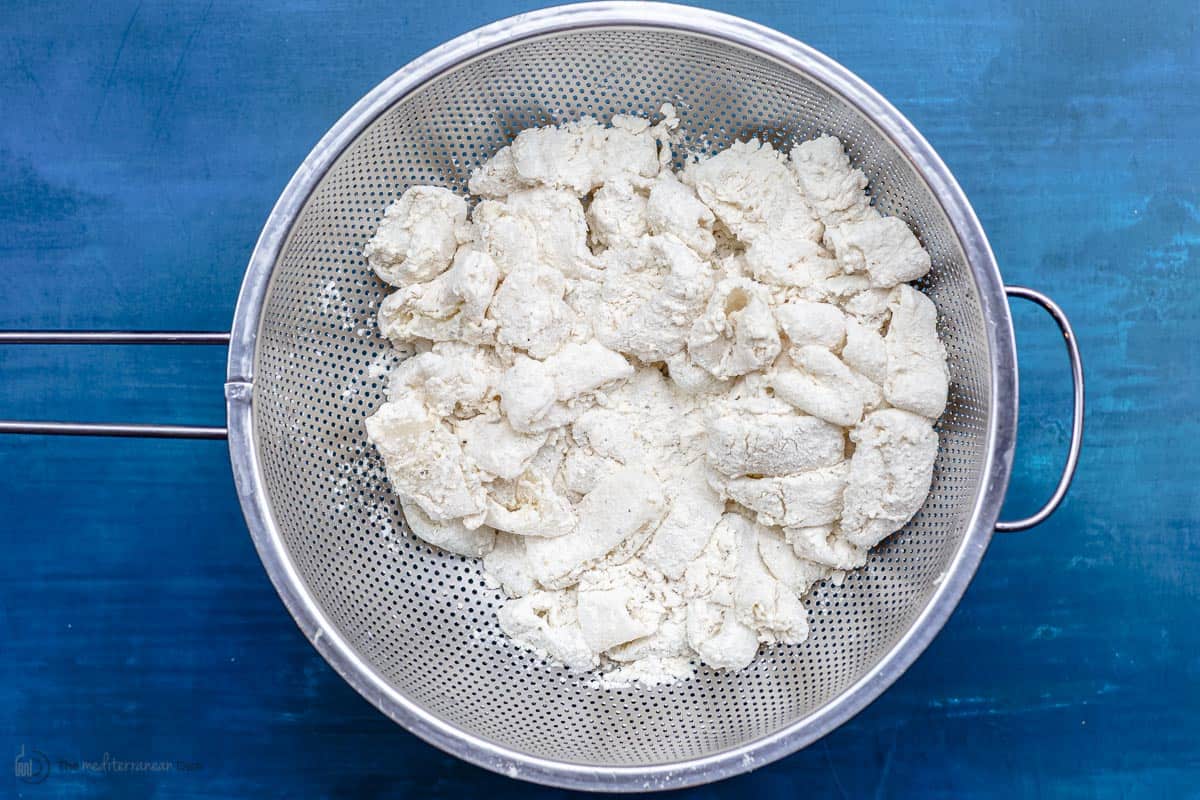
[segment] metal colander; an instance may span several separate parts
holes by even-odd
[[[551,9],[503,21],[461,37],[404,67],[357,104],[319,144],[290,183],[270,217],[251,262],[235,316],[227,387],[230,448],[243,508],[266,569],[303,630],[335,668],[378,708],[425,739],[467,760],[522,779],[587,789],[642,790],[700,783],[753,768],[802,747],[841,723],[884,690],[926,646],[953,609],[989,543],[1010,471],[1017,411],[1014,337],[999,272],[973,212],[943,164],[900,114],[848,71],[796,41],[748,22],[699,9],[652,4],[602,3]],[[937,305],[952,378],[930,497],[911,523],[872,553],[867,567],[848,576],[843,586],[819,585],[808,598],[812,635],[803,645],[766,647],[747,670],[730,674],[699,667],[693,680],[655,688],[601,689],[593,675],[572,673],[519,648],[500,632],[495,614],[505,597],[483,581],[479,562],[441,552],[411,537],[362,422],[383,401],[384,373],[397,354],[376,330],[375,315],[386,288],[371,275],[360,253],[388,204],[413,184],[443,185],[464,193],[469,172],[524,128],[623,113],[653,116],[664,102],[674,103],[682,124],[676,154],[716,152],[734,141],[758,136],[782,147],[825,132],[839,137],[867,178],[876,207],[908,222],[932,256],[933,269],[921,285]],[[1050,513],[1065,490],[1071,469],[1042,513],[1009,527],[1027,527]],[[1077,382],[1077,435],[1083,389]]]

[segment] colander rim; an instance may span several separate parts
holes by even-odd
[[[251,537],[272,583],[306,637],[342,678],[387,716],[427,742],[461,759],[504,775],[551,786],[583,790],[638,792],[694,786],[746,772],[795,752],[834,730],[872,702],[915,661],[945,624],[973,576],[990,541],[1011,473],[1017,418],[1016,344],[999,269],[980,223],[960,187],[935,151],[902,114],[860,78],[817,50],[766,26],[716,11],[664,3],[598,2],[552,7],[500,20],[462,35],[422,55],[384,80],[350,109],[315,146],[289,182],[268,217],[249,262],[233,319],[226,388],[230,457],[239,498]],[[907,632],[867,675],[808,716],[772,734],[725,751],[685,761],[641,766],[598,766],[547,759],[508,748],[446,722],[397,692],[357,654],[319,607],[293,563],[270,511],[254,429],[252,398],[256,341],[272,274],[292,226],[314,189],[346,148],[380,115],[427,81],[468,60],[530,38],[578,30],[642,26],[702,36],[737,45],[805,74],[862,112],[912,164],[940,204],[962,248],[982,305],[991,367],[991,398],[980,489],[967,531],[938,588]]]

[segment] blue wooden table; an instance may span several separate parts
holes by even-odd
[[[758,772],[689,793],[698,797],[1200,797],[1200,356],[1200,7],[1194,3],[1050,2],[1030,6],[749,0],[714,5],[780,29],[834,56],[890,98],[924,133],[956,173],[988,231],[1006,279],[1048,291],[1077,325],[1090,381],[1087,440],[1075,487],[1061,512],[1032,533],[997,537],[954,618],[924,656],[881,700],[824,741]],[[447,757],[394,726],[345,685],[304,641],[269,584],[244,531],[222,443],[0,438],[0,760],[13,756],[14,775],[0,774],[0,797],[538,797],[560,795],[495,776]],[[244,264],[273,200],[314,142],[360,95],[408,60],[452,36],[535,2],[224,2],[5,3],[0,28],[0,328],[227,329]],[[0,416],[222,423],[221,348],[11,348],[0,352]],[[1061,342],[1048,317],[1016,308],[1022,386],[1020,444],[1006,515],[1032,511],[1053,485],[1066,448],[1070,389]],[[52,765],[44,783],[26,784],[14,774],[42,756]]]

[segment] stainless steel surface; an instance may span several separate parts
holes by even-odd
[[[227,429],[223,427],[112,423],[85,423],[40,421],[0,420],[0,434],[20,434],[191,439],[227,439]],[[158,332],[106,331],[0,331],[0,345],[13,344],[78,345],[101,344],[129,344],[228,345],[231,335],[223,332]]]
[[[214,345],[228,345],[231,335],[227,332],[102,331],[0,331],[0,344],[72,344],[77,345],[100,344],[140,344],[163,345],[173,344]]]
[[[454,40],[401,69],[352,108],[317,145],[279,198],[252,257],[235,316],[227,387],[231,458],[248,524],[267,571],[305,634],[347,681],[394,720],[454,755],[516,778],[581,789],[636,791],[697,784],[748,770],[805,746],[848,719],[892,683],[927,645],[951,613],[986,549],[1010,473],[1016,421],[1015,351],[1010,316],[998,270],[975,215],[943,163],[907,121],[873,90],[828,58],[777,32],[715,12],[657,4],[601,3],[549,9],[505,20]],[[680,151],[711,152],[743,137],[760,136],[781,145],[825,131],[839,136],[868,176],[877,206],[910,222],[933,256],[934,269],[923,286],[938,306],[952,374],[950,406],[939,424],[941,446],[931,495],[922,512],[840,588],[820,587],[810,599],[813,635],[804,645],[766,649],[749,669],[735,675],[699,670],[695,680],[675,686],[607,691],[512,646],[493,619],[502,596],[483,582],[477,563],[437,551],[410,537],[361,422],[380,403],[388,345],[376,335],[374,316],[384,288],[366,270],[360,251],[387,204],[411,184],[435,183],[463,191],[468,172],[525,127],[621,112],[651,114],[669,100],[683,120]]]
[[[1066,345],[1072,373],[1073,393],[1072,425],[1068,453],[1061,476],[1053,494],[1037,512],[1027,517],[1013,521],[997,521],[996,531],[1007,532],[1023,531],[1038,525],[1054,513],[1065,497],[1076,471],[1082,442],[1085,406],[1085,395],[1082,362],[1074,332],[1066,315],[1056,303],[1043,293],[1025,287],[1009,286],[1004,290],[1011,297],[1018,297],[1036,303],[1049,313],[1059,327]]]
[[[181,439],[218,440],[226,439],[229,434],[226,427],[107,423],[75,423],[69,422],[0,420],[0,434],[88,436],[128,438],[158,438]]]

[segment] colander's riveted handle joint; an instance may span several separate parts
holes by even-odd
[[[193,439],[227,439],[227,429],[222,427],[111,423],[85,423],[11,420],[0,420],[0,434],[21,434]],[[0,331],[0,345],[15,344],[32,344],[47,345],[66,344],[83,345],[106,344],[202,345],[229,345],[229,333],[191,332],[60,331]]]
[[[1008,285],[1005,289],[1007,296],[1021,298],[1036,303],[1049,313],[1059,327],[1064,337],[1071,366],[1073,386],[1073,410],[1070,442],[1066,463],[1055,491],[1041,509],[1031,516],[1013,521],[999,521],[996,525],[996,531],[1007,532],[1022,531],[1038,525],[1050,516],[1062,502],[1075,474],[1082,442],[1085,405],[1085,395],[1082,363],[1075,335],[1067,316],[1057,304],[1047,296],[1030,288]]]

